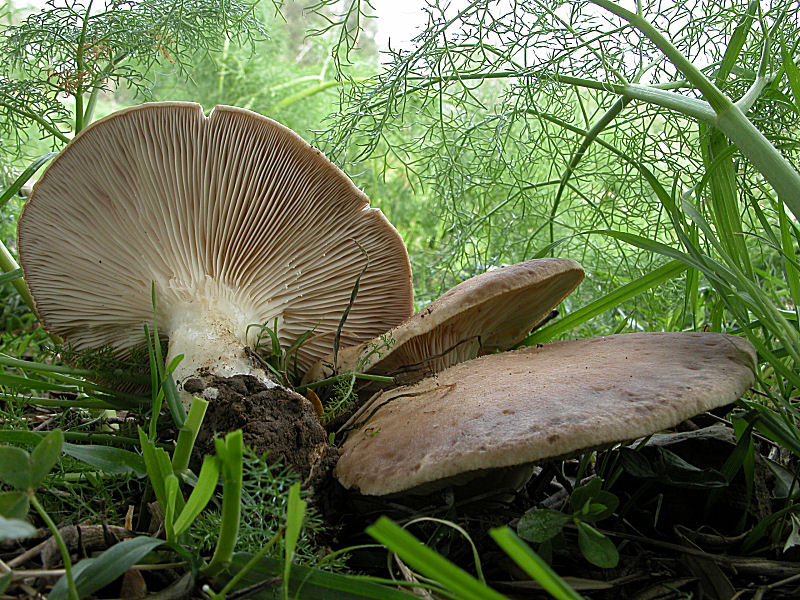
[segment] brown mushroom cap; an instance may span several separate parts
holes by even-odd
[[[332,163],[285,126],[250,111],[219,105],[206,117],[198,103],[165,102],[134,106],[95,122],[75,137],[44,172],[23,212],[19,224],[19,250],[25,277],[43,325],[79,350],[111,345],[121,357],[143,343],[142,322],[152,322],[151,282],[155,282],[159,329],[165,335],[180,329],[189,351],[203,348],[203,332],[235,338],[239,344],[252,344],[258,331],[249,325],[278,323],[278,337],[287,346],[311,328],[315,334],[299,349],[299,363],[302,371],[332,349],[333,336],[365,260],[361,246],[369,256],[369,267],[360,281],[359,292],[342,335],[342,343],[355,344],[375,336],[407,318],[412,312],[411,272],[402,238],[378,209],[370,208],[368,198]]]
[[[340,350],[335,370],[332,353],[323,358],[308,371],[304,382],[320,381],[336,372],[350,371],[358,368],[364,372],[383,374],[413,373],[415,377],[424,377],[480,355],[510,348],[524,338],[530,330],[535,325],[576,288],[585,275],[579,262],[564,258],[544,258],[529,260],[475,276],[456,285],[425,308],[379,338],[355,347]]]
[[[466,473],[529,463],[652,434],[707,410],[735,401],[753,382],[756,357],[752,344],[740,337],[711,333],[635,333],[552,343],[484,357],[461,363],[414,385],[389,390],[376,397],[365,414],[373,413],[345,442],[334,474],[346,488],[356,488],[366,495],[382,495],[399,492]]]

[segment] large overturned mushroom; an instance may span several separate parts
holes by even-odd
[[[712,333],[637,333],[557,342],[482,357],[458,364],[418,383],[386,391],[369,401],[345,442],[334,474],[345,487],[378,496],[440,486],[478,476],[488,470],[527,464],[652,434],[700,413],[735,401],[753,383],[756,355],[752,345],[741,337]]]
[[[332,349],[335,334],[361,271],[358,293],[341,334],[342,344],[357,344],[394,326],[412,314],[412,292],[409,259],[399,233],[340,170],[293,132],[272,120],[243,109],[218,106],[206,117],[199,105],[191,103],[151,103],[123,110],[87,126],[53,161],[34,187],[19,222],[19,251],[24,274],[42,324],[79,351],[109,346],[117,357],[126,357],[145,342],[141,325],[154,319],[150,288],[155,287],[157,329],[169,340],[167,361],[180,354],[185,357],[174,374],[181,388],[187,383],[213,399],[215,378],[253,377],[261,388],[276,388],[247,347],[258,332],[252,325],[277,325],[277,336],[287,346],[311,329],[314,333],[297,351],[301,372]],[[283,389],[278,395],[302,402]]]
[[[408,380],[417,380],[477,356],[511,348],[525,337],[534,326],[575,289],[584,277],[584,270],[578,262],[564,258],[543,258],[530,260],[483,273],[459,283],[423,309],[379,338],[340,350],[335,358],[331,353],[313,365],[304,378],[304,384],[319,381],[338,373],[357,370],[374,374],[388,374]]]

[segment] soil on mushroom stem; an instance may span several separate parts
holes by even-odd
[[[338,450],[329,444],[327,435],[310,403],[303,397],[280,386],[267,387],[255,377],[247,375],[239,375],[227,378],[212,375],[188,379],[184,384],[184,390],[194,394],[200,394],[210,388],[216,389],[216,397],[210,401],[203,424],[195,445],[195,460],[205,455],[214,453],[214,438],[238,429],[242,430],[244,444],[254,449],[257,454],[268,453],[267,460],[278,461],[294,469],[310,487],[317,488],[329,478],[338,456]]]

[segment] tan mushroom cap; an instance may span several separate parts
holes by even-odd
[[[523,339],[532,328],[578,286],[585,273],[577,261],[564,258],[533,259],[481,274],[464,281],[449,290],[425,308],[384,335],[361,345],[340,350],[335,368],[332,353],[316,363],[307,373],[304,382],[320,381],[336,372],[352,371],[358,367],[364,372],[384,374],[411,373],[423,377],[483,354],[508,349]]]
[[[218,105],[207,117],[198,103],[167,102],[146,104],[123,110],[87,126],[55,159],[36,184],[19,222],[19,248],[24,274],[44,326],[80,350],[110,345],[122,356],[143,343],[142,322],[152,322],[151,282],[155,283],[160,332],[187,340],[182,353],[204,348],[203,336],[232,336],[241,344],[253,343],[257,331],[248,325],[278,323],[278,337],[287,346],[312,327],[315,335],[300,348],[299,363],[303,371],[332,349],[333,336],[365,260],[359,244],[369,256],[369,267],[361,279],[358,297],[349,315],[342,343],[357,344],[405,320],[412,312],[411,272],[407,254],[400,236],[378,209],[370,208],[368,199],[338,168],[291,130],[265,117],[243,109]]]
[[[756,354],[751,344],[742,338],[714,333],[635,333],[559,342],[478,358],[455,366],[416,384],[383,392],[371,405],[374,414],[347,438],[334,474],[346,488],[356,488],[366,495],[386,495],[466,473],[529,463],[651,434],[708,410],[734,401],[753,383]]]

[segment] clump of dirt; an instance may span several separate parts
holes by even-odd
[[[268,461],[279,461],[295,470],[307,486],[317,489],[328,479],[338,457],[338,450],[328,443],[328,437],[309,401],[295,392],[277,385],[269,387],[253,376],[241,375],[226,378],[213,375],[189,378],[182,384],[185,391],[206,398],[209,404],[202,427],[195,445],[195,459],[214,452],[214,438],[238,429],[242,430],[244,444],[252,448],[260,455],[266,453]]]

